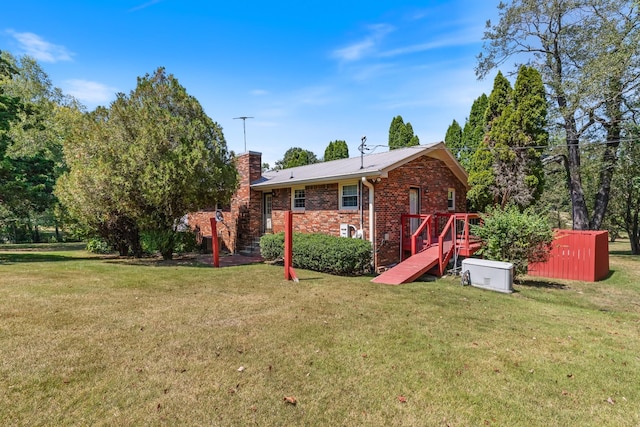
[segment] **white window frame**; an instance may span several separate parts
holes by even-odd
[[[447,199],[447,201],[448,211],[452,211],[455,212],[455,188],[448,188]]]
[[[292,187],[291,190],[291,207],[292,211],[304,211],[306,207],[306,187],[304,186],[299,186],[297,187]],[[296,191],[300,191],[300,190],[304,191],[304,198],[302,198],[304,206],[300,207],[296,207],[296,200],[299,200],[299,198],[296,198]]]
[[[359,206],[360,198],[358,184],[357,180],[356,182],[349,182],[343,183],[339,185],[339,195],[338,193],[339,201],[339,210],[358,210]],[[345,206],[343,203],[345,195],[344,194],[344,187],[351,187],[356,186],[356,195],[355,193],[356,201],[355,206]],[[350,195],[346,197],[353,197],[353,195]]]

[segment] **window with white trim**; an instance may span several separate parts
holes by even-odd
[[[449,188],[448,191],[448,202],[447,200],[448,206],[448,210],[451,211],[455,211],[455,189],[453,188]]]
[[[340,186],[340,209],[349,209],[354,210],[358,208],[358,184],[344,184]]]
[[[305,187],[300,187],[298,188],[292,188],[292,210],[305,210],[305,198],[306,196],[305,191]]]

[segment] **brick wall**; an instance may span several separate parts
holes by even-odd
[[[305,210],[294,210],[293,227],[295,232],[310,233],[321,233],[338,236],[340,235],[340,224],[344,223],[354,225],[356,229],[360,227],[360,215],[358,209],[353,210],[339,209],[339,184],[329,184],[305,186]],[[273,195],[273,210],[272,214],[273,232],[276,233],[284,231],[284,211],[291,209],[291,192],[289,188],[274,190]],[[368,191],[365,186],[365,217],[362,226],[368,239],[368,217],[366,213],[368,209]]]
[[[382,242],[385,233],[389,233],[389,239],[378,249],[376,265],[381,266],[399,262],[400,252],[401,215],[409,213],[409,188],[417,188],[420,196],[420,214],[430,214],[448,211],[447,201],[449,188],[455,188],[455,199],[456,211],[463,213],[466,209],[466,188],[442,161],[427,157],[421,157],[390,172],[388,178],[383,178],[375,186],[376,232],[376,242]]]
[[[222,210],[224,220],[217,224],[218,235],[222,242],[223,249],[233,253],[248,246],[254,237],[259,237],[262,230],[262,219],[261,215],[262,203],[262,192],[250,189],[250,183],[260,178],[261,174],[261,153],[249,152],[240,155],[234,160],[239,176],[239,186],[231,201],[230,205]],[[215,217],[215,210],[201,211],[189,214],[188,219],[189,225],[193,228],[198,228],[203,237],[210,238],[211,234],[210,218]]]

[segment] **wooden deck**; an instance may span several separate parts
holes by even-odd
[[[470,222],[480,220],[478,214],[458,213],[446,214],[423,215],[415,214],[405,214],[401,216],[401,234],[402,258],[400,263],[376,277],[371,282],[394,285],[411,282],[431,270],[436,274],[440,276],[444,274],[448,262],[455,253],[460,256],[467,257],[471,256],[481,248],[482,244],[478,238],[470,234]]]

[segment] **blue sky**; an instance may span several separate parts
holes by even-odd
[[[178,0],[44,1],[23,0],[3,4],[0,16],[0,49],[18,55],[29,54],[38,60],[55,85],[78,99],[90,109],[111,103],[117,91],[127,93],[136,86],[136,78],[163,66],[202,104],[207,114],[222,126],[229,148],[237,153],[244,152],[242,121],[234,117],[254,116],[246,121],[247,150],[263,152],[263,160],[273,165],[289,147],[300,146],[322,157],[330,140],[347,140],[351,157],[356,155],[361,136],[366,135],[368,145],[386,145],[391,119],[398,114],[411,124],[423,144],[442,140],[453,118],[463,124],[475,97],[490,91],[494,74],[479,82],[474,75],[475,57],[481,50],[486,19],[497,19],[497,0],[372,1],[362,2],[336,1],[192,1]]]

